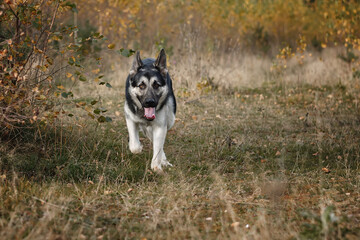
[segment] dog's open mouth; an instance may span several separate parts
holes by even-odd
[[[155,118],[155,109],[154,107],[150,107],[148,108],[144,108],[144,117],[148,120],[154,120]]]

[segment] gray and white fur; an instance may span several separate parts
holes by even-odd
[[[176,102],[172,87],[172,81],[169,75],[166,63],[166,55],[163,48],[159,54],[156,60],[151,58],[141,60],[139,51],[136,54],[133,63],[126,81],[126,91],[125,112],[126,122],[129,134],[129,147],[131,152],[136,154],[142,152],[142,145],[139,140],[139,130],[143,131],[148,138],[152,141],[153,147],[153,155],[151,164],[151,168],[156,171],[161,171],[164,166],[172,166],[166,158],[163,148],[167,132],[173,125],[175,121],[176,106]]]

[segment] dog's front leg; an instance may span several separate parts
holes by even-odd
[[[156,171],[160,171],[162,170],[162,166],[173,166],[167,160],[165,154],[163,150],[163,146],[165,141],[167,130],[167,128],[162,126],[154,126],[153,129],[153,156],[151,164],[151,168]]]
[[[142,146],[139,139],[139,125],[130,119],[126,118],[126,121],[129,134],[129,148],[132,153],[136,154],[141,152],[142,150]]]

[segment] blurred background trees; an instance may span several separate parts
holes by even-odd
[[[323,47],[343,44],[351,39],[358,39],[360,34],[360,6],[359,1],[353,0],[346,1],[326,0],[322,1],[306,0],[295,0],[291,1],[281,0],[263,1],[237,0],[222,1],[216,0],[179,1],[171,0],[135,1],[123,0],[116,0],[87,1],[77,0],[79,24],[84,27],[93,26],[111,40],[124,47],[147,49],[151,48],[156,42],[179,48],[185,47],[190,34],[197,34],[198,47],[205,51],[244,49],[256,52],[271,53],[276,52],[278,47],[288,44],[295,46],[300,34],[306,38],[312,48],[319,50]]]

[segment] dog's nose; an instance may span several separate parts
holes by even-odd
[[[156,103],[154,99],[147,99],[146,98],[144,107],[156,107]]]

